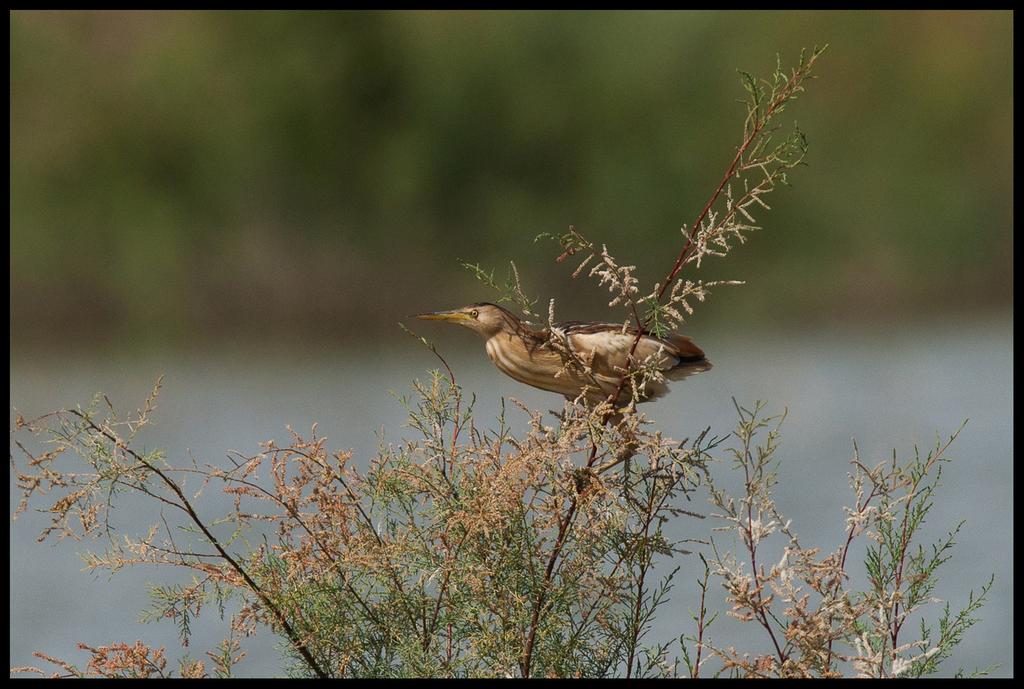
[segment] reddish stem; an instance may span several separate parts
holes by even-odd
[[[655,304],[659,303],[691,253],[696,235],[701,225],[729,182],[735,174],[743,156],[761,133],[773,114],[789,97],[798,80],[803,77],[804,72],[796,71],[787,81],[777,96],[767,108],[763,117],[755,119],[753,126],[742,142],[723,177],[691,226],[685,243],[657,294]],[[634,309],[637,328],[637,333],[630,348],[627,363],[632,361],[637,345],[647,330]],[[614,403],[621,393],[627,376],[623,376],[614,393],[608,397],[608,403]]]

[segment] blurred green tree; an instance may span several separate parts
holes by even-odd
[[[738,92],[733,69],[761,64],[782,46],[830,42],[835,75],[800,118],[815,135],[814,175],[801,176],[799,201],[776,197],[775,238],[754,252],[737,252],[729,269],[747,277],[753,289],[719,298],[713,317],[760,316],[767,319],[898,318],[958,308],[1007,308],[1012,280],[1012,15],[1008,12],[258,12],[16,12],[11,14],[11,344],[52,340],[56,328],[85,340],[113,335],[139,342],[247,335],[260,332],[346,336],[354,318],[366,329],[387,329],[410,308],[439,308],[479,297],[457,258],[485,264],[515,256],[528,286],[584,318],[599,314],[529,240],[540,231],[562,232],[571,222],[611,248],[628,243],[642,270],[655,264],[709,191],[700,185],[731,156]],[[708,278],[733,275],[708,264]]]

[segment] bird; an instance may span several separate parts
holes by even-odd
[[[657,399],[668,393],[668,383],[713,368],[704,353],[689,337],[675,333],[660,336],[647,332],[641,334],[633,355],[633,361],[655,365],[662,375],[662,380],[648,379],[635,398],[632,384],[622,382],[633,343],[639,331],[635,328],[623,328],[622,324],[574,321],[564,322],[542,330],[535,330],[505,308],[492,303],[480,302],[456,309],[417,314],[415,318],[449,322],[472,330],[484,339],[487,355],[499,370],[515,380],[533,387],[563,395],[571,401],[580,398],[589,405],[596,405],[607,400],[622,406]],[[565,366],[567,357],[588,365]]]

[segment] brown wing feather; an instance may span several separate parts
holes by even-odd
[[[637,332],[636,328],[629,328],[623,333],[621,324],[572,321],[555,325],[568,337],[572,347],[584,356],[591,357],[592,373],[590,379],[578,381],[580,387],[596,383],[603,389],[593,395],[593,401],[598,401],[618,388],[630,349]],[[668,380],[678,380],[710,369],[711,365],[704,353],[689,337],[674,333],[659,338],[646,333],[637,345],[635,355],[637,359],[644,360],[661,352],[659,366]],[[668,392],[665,382],[648,382],[644,399],[657,399]],[[535,333],[536,340],[541,343],[547,339],[547,330]],[[628,391],[623,390],[619,401],[628,400]],[[538,387],[553,388],[530,381],[523,381]]]
[[[687,362],[698,361],[705,359],[705,353],[688,337],[677,333],[673,333],[662,338],[675,348],[675,354],[683,361]]]
[[[645,333],[645,338],[659,341],[665,344],[668,352],[685,362],[695,362],[705,359],[705,353],[694,343],[690,337],[676,333],[671,333],[660,338]],[[621,332],[622,328],[621,324],[599,323],[590,323],[578,321],[573,321],[558,324],[558,327],[568,334],[593,334],[602,332],[617,331]],[[636,328],[630,327],[625,332],[634,338],[637,332]]]
[[[594,363],[595,373],[616,380],[621,376],[621,370],[626,364],[628,354],[637,332],[633,327],[622,333],[622,326],[618,324],[573,322],[558,325],[582,351],[593,351],[596,355]],[[689,337],[674,333],[659,338],[646,333],[636,345],[635,357],[642,361],[662,351],[662,370],[677,375],[687,375],[706,370],[711,367],[703,352]]]

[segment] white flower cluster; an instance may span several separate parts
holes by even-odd
[[[632,302],[632,296],[638,292],[638,280],[633,274],[637,266],[619,266],[608,252],[606,246],[602,244],[602,250],[600,255],[601,261],[591,269],[589,275],[600,277],[599,286],[607,286],[608,290],[616,296],[607,304],[612,308],[624,302]]]

